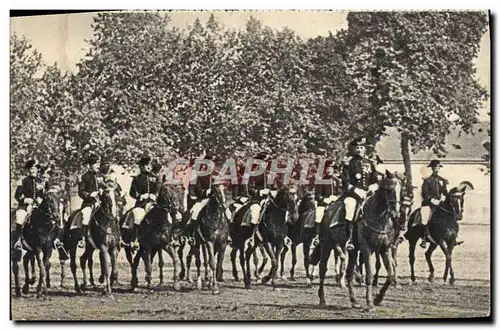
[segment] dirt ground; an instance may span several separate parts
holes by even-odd
[[[29,294],[21,298],[12,298],[12,319],[19,320],[277,320],[334,319],[399,318],[458,318],[488,316],[490,312],[490,227],[486,225],[462,225],[461,238],[465,240],[465,244],[455,249],[453,263],[456,279],[454,287],[443,283],[444,257],[440,250],[436,250],[433,257],[436,279],[433,284],[427,281],[428,272],[422,249],[418,247],[415,266],[418,283],[414,285],[409,284],[408,246],[406,242],[401,245],[398,254],[399,262],[398,273],[400,288],[390,288],[382,305],[371,312],[365,311],[365,288],[357,285],[355,289],[361,308],[351,310],[347,290],[335,285],[333,277],[334,273],[332,260],[327,275],[325,291],[327,306],[319,307],[317,298],[318,280],[313,281],[313,288],[306,287],[301,247],[298,248],[298,262],[296,270],[296,281],[278,280],[279,290],[275,291],[268,285],[252,283],[252,290],[243,289],[243,283],[232,281],[229,252],[224,260],[224,278],[219,295],[213,295],[206,287],[199,292],[192,283],[182,282],[180,291],[173,290],[171,261],[166,257],[165,275],[167,280],[166,286],[158,286],[157,264],[153,264],[153,289],[149,290],[145,288],[143,268],[141,263],[139,288],[132,294],[129,287],[130,273],[124,255],[120,255],[120,283],[111,299],[102,295],[100,287],[79,296],[73,291],[73,282],[68,265],[64,288],[59,287],[60,265],[54,257],[51,275],[54,287],[49,290],[48,298],[41,300],[36,298],[35,287],[31,287]],[[99,269],[97,253],[94,264],[95,275]],[[291,256],[287,255],[286,266],[289,270]],[[380,273],[385,276],[385,269]]]

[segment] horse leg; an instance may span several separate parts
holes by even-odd
[[[160,280],[159,284],[160,286],[164,284],[164,276],[163,272],[164,262],[162,250],[162,248],[161,247],[156,250],[154,250],[153,249],[151,258],[153,261],[156,251],[158,254],[158,258],[159,276],[159,280]]]
[[[150,289],[152,285],[151,286],[152,278],[152,270],[151,255],[151,251],[149,247],[147,246],[146,245],[142,255],[143,260],[146,274],[145,276],[145,280],[147,284],[147,289]]]
[[[257,251],[257,249],[253,249],[253,251],[254,251],[252,255],[254,267],[254,277],[258,280],[260,279],[259,266],[259,259]]]
[[[37,289],[37,298],[42,297],[46,294],[46,280],[45,267],[44,267],[41,255],[42,252],[40,248],[38,248],[35,253],[36,261],[37,261],[37,265],[39,269],[39,279]]]
[[[52,253],[52,248],[50,245],[47,250],[43,252],[43,263],[45,268],[46,276],[46,287],[49,288],[51,287],[50,274],[51,263],[50,260]]]
[[[286,281],[286,277],[284,274],[284,267],[287,251],[288,253],[288,247],[285,246],[282,251],[280,257],[280,266],[281,264],[280,271],[280,276],[283,281]]]
[[[387,275],[386,280],[380,291],[376,296],[374,301],[374,305],[379,306],[381,303],[386,293],[386,292],[392,283],[394,279],[393,265],[392,256],[392,252],[389,246],[382,256],[384,266],[387,272]]]
[[[430,274],[428,279],[431,284],[434,280],[434,269],[431,258],[433,252],[437,247],[438,246],[434,243],[431,243],[428,249],[425,253],[426,260],[429,268]]]
[[[137,287],[139,282],[138,280],[137,271],[143,253],[143,249],[144,248],[140,247],[135,256],[131,267],[131,290],[134,291],[136,287]]]
[[[416,240],[409,240],[409,253],[410,273],[411,284],[416,284],[416,280],[414,268],[415,258],[415,256]]]
[[[174,280],[173,286],[175,290],[180,290],[180,286],[178,272],[178,266],[179,262],[178,255],[178,251],[174,250],[177,248],[169,244],[166,248],[166,252],[168,253],[172,260],[173,264],[173,282]],[[162,257],[162,261],[163,263],[163,259]]]
[[[35,255],[33,254],[31,254],[29,259],[31,267],[31,270],[30,285],[36,284],[35,283],[37,279],[36,275],[35,260]]]
[[[448,245],[445,241],[441,240],[439,243],[439,245],[441,249],[445,255],[446,260],[445,265],[445,269],[443,277],[444,284],[446,284],[448,276],[448,273],[450,273],[450,284],[454,284],[454,276],[452,268],[451,269],[452,255],[453,243],[449,244]]]
[[[179,247],[177,252],[178,256],[179,263],[180,265],[179,280],[184,280],[186,275],[186,270],[184,262],[184,257],[183,255],[185,244],[181,243]]]
[[[19,255],[21,254],[17,254],[11,255],[12,267],[13,272],[14,276],[15,288],[15,293],[16,297],[20,297],[22,296],[19,281]]]
[[[118,253],[117,248],[113,247],[111,248],[110,248],[108,252],[110,257],[111,272],[110,275],[110,284],[111,288],[118,284],[118,277],[117,258]]]
[[[191,277],[190,270],[193,256],[197,253],[196,252],[197,247],[193,246],[190,246],[190,248],[186,257],[186,278],[188,282],[188,283],[192,283],[192,279]],[[200,260],[195,257],[195,267],[196,265],[196,260]]]
[[[366,247],[362,252],[366,275],[365,274],[366,294],[366,300],[368,312],[369,311],[373,309],[372,287],[373,277],[371,263],[371,254],[368,248]]]
[[[223,275],[223,263],[226,246],[220,246],[217,252],[217,256],[216,275],[216,281],[219,282],[224,282]]]
[[[381,266],[381,258],[380,253],[376,252],[375,253],[376,262],[375,265],[375,273],[374,273],[372,286],[376,287],[377,286],[378,286],[379,273]]]
[[[334,248],[338,255],[340,262],[339,266],[337,280],[338,278],[337,283],[340,287],[341,288],[345,288],[345,281],[346,261],[346,251],[343,251],[341,247],[337,244]]]
[[[395,247],[392,247],[391,250],[393,267],[393,271],[394,275],[393,282],[394,285],[397,289],[399,287],[397,275],[397,251],[399,243],[396,243]]]
[[[354,250],[355,251],[349,251],[348,254],[348,260],[346,272],[347,283],[351,305],[352,308],[356,308],[360,307],[357,301],[354,290],[353,285],[354,275],[356,263],[356,253],[358,253]]]
[[[254,245],[245,249],[244,241],[242,244],[243,246],[240,250],[240,265],[242,262],[242,256],[244,253],[245,267],[243,267],[245,288],[249,290],[251,282],[250,279],[250,259],[255,252],[256,250],[256,246]]]
[[[269,273],[262,280],[263,283],[267,283],[270,279],[274,291],[279,291],[275,284],[275,279],[277,271],[278,266],[278,262],[277,257],[281,251],[282,248],[280,244],[276,249],[276,254],[273,248],[271,243],[268,243],[264,245],[264,247],[271,259],[271,269]]]
[[[103,276],[105,281],[104,294],[111,294],[111,289],[109,271],[108,267],[110,263],[110,257],[107,248],[104,244],[102,244],[99,249],[99,253],[101,269],[101,276]]]
[[[268,262],[269,258],[267,254],[263,245],[264,244],[259,244],[259,250],[263,258],[262,263],[258,270],[258,277],[260,277],[260,275],[263,272],[265,267]]]
[[[29,292],[30,279],[29,274],[30,269],[29,271],[30,258],[32,254],[32,252],[27,252],[23,258],[23,263],[25,279],[25,283],[22,288],[22,293],[24,294],[28,294]]]
[[[61,260],[60,258],[60,267],[61,271],[60,278],[60,287],[63,288],[64,288],[64,280],[66,275],[65,274],[66,260]]]
[[[209,260],[208,260],[211,271],[211,276],[210,283],[211,281],[212,294],[219,294],[219,290],[218,285],[216,279],[216,272],[215,251],[215,244],[212,242],[208,242],[206,246],[206,248]]]
[[[209,281],[210,280],[209,268],[209,257],[207,254],[207,248],[203,243],[201,246],[201,249],[203,257],[203,264],[205,272],[205,277],[204,275],[205,281]],[[212,253],[215,253],[213,250]]]
[[[310,247],[310,243],[309,241],[305,241],[304,243],[303,241],[303,261],[306,274],[306,285],[309,287],[311,287],[312,283],[311,284],[312,278],[312,277],[309,270],[309,266],[310,262],[309,259]]]
[[[324,290],[324,283],[326,275],[328,262],[332,249],[330,240],[326,240],[328,241],[323,242],[320,249],[319,275],[320,280],[318,292],[318,296],[320,301],[319,304],[322,306],[326,305]]]
[[[80,261],[80,266],[82,270],[83,278],[82,282],[81,289],[84,290],[89,286],[88,282],[86,270],[86,265],[88,257],[87,254],[87,249],[85,249],[85,250],[79,259]],[[75,253],[76,255],[76,250]]]
[[[73,277],[74,283],[74,287],[75,291],[79,294],[82,293],[82,289],[84,289],[84,284],[83,282],[81,287],[79,283],[78,284],[77,273],[76,253],[76,246],[69,249],[70,259],[70,267]]]
[[[295,271],[295,267],[297,263],[297,258],[296,251],[297,245],[294,243],[292,243],[291,247],[292,259],[292,263],[290,271],[290,281],[295,281],[295,276],[294,278]]]
[[[232,272],[234,281],[239,281],[238,270],[237,271],[236,260],[238,249],[234,247],[233,247],[230,254],[232,267]],[[241,261],[241,256],[240,259]],[[241,252],[240,253],[241,255]]]

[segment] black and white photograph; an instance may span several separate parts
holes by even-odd
[[[406,320],[410,319],[491,320],[492,290],[491,127],[491,12],[482,10],[126,10],[10,15],[9,105],[10,181],[10,320],[15,321],[177,321]]]

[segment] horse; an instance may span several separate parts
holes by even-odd
[[[225,250],[228,243],[229,229],[228,219],[225,213],[226,196],[224,191],[226,187],[222,184],[213,184],[210,191],[207,205],[200,211],[199,218],[199,225],[198,229],[195,233],[200,241],[202,246],[206,247],[209,266],[211,271],[211,277],[210,286],[214,295],[219,293],[218,281],[222,281],[222,269]],[[214,260],[217,255],[217,261]]]
[[[464,207],[464,198],[467,188],[474,189],[471,183],[464,181],[457,187],[452,188],[448,193],[445,200],[435,209],[428,224],[428,231],[432,239],[430,245],[425,253],[426,260],[429,267],[430,274],[428,280],[433,283],[434,277],[434,268],[431,260],[432,252],[439,246],[445,255],[446,259],[445,268],[443,279],[446,284],[449,272],[450,277],[449,282],[452,286],[455,281],[454,272],[452,266],[452,253],[454,248],[457,244],[456,239],[459,229],[458,221],[462,220]],[[410,214],[409,225],[409,229],[405,235],[409,242],[409,256],[411,275],[411,283],[416,285],[416,279],[414,270],[415,254],[415,248],[418,241],[422,236],[424,232],[424,228],[421,224],[417,224],[420,217],[420,207]]]
[[[310,250],[315,234],[314,221],[316,214],[315,212],[316,208],[314,201],[314,192],[306,192],[298,204],[298,212],[299,220],[294,223],[287,221],[287,237],[289,237],[291,241],[290,249],[292,253],[292,263],[290,271],[290,281],[295,281],[295,266],[297,262],[296,251],[297,246],[302,243],[303,245],[303,257],[304,267],[306,271],[306,282],[307,286],[311,286],[311,282],[313,279],[313,268],[311,273],[309,269],[310,263]],[[284,267],[286,255],[289,249],[286,245],[285,245],[281,254],[281,260],[280,277],[284,280]],[[312,224],[312,226],[308,226],[308,224]]]
[[[285,239],[287,232],[287,219],[293,224],[298,220],[298,213],[296,205],[295,194],[286,186],[282,186],[278,191],[275,197],[269,196],[268,204],[261,216],[261,220],[257,229],[260,233],[262,238],[262,243],[266,252],[271,260],[271,269],[269,273],[262,278],[262,283],[266,283],[270,281],[274,290],[278,290],[275,283],[278,266],[278,259],[285,244]],[[250,274],[249,260],[257,245],[254,245],[245,251],[246,271],[246,277],[249,282]]]
[[[169,254],[173,261],[174,273],[173,275],[174,287],[178,291],[179,287],[177,267],[179,262],[177,249],[179,245],[179,239],[182,232],[181,227],[181,218],[183,203],[180,202],[179,191],[176,187],[168,184],[163,184],[160,188],[157,203],[148,211],[140,225],[139,234],[140,247],[132,262],[131,267],[132,278],[131,279],[131,289],[134,290],[138,285],[137,269],[141,257],[145,266],[147,287],[151,288],[152,276],[151,278],[152,267],[151,262],[157,252],[159,257],[160,279],[160,285],[163,285],[163,265],[164,267],[162,252],[163,248]]]
[[[355,249],[348,252],[348,259],[346,279],[352,307],[359,307],[354,293],[353,282],[357,253],[360,252],[364,260],[366,275],[366,298],[369,311],[373,308],[373,304],[379,305],[393,279],[393,273],[390,237],[394,235],[393,219],[399,215],[400,209],[400,197],[401,181],[387,170],[385,177],[379,181],[380,185],[376,192],[366,198],[358,209],[360,213],[356,224]],[[319,267],[320,283],[318,291],[320,305],[325,305],[324,282],[328,260],[335,243],[340,244],[331,237],[337,232],[328,230],[320,236],[320,263]],[[373,278],[370,259],[373,252],[379,252],[382,256],[388,275],[384,284],[373,302],[372,296],[372,284]]]
[[[406,177],[396,172],[393,174],[399,178],[402,182],[401,186],[400,195],[401,204],[399,217],[394,220],[394,235],[392,238],[391,251],[393,264],[394,280],[393,284],[396,288],[398,285],[397,270],[397,253],[399,245],[404,239],[404,235],[407,230],[408,221],[413,203],[413,187],[408,186],[406,183]],[[373,279],[373,286],[378,286],[379,273],[381,266],[381,255],[377,250],[375,253],[376,260],[375,267],[375,271]],[[359,261],[363,261],[361,257]],[[359,270],[363,270],[361,266]]]
[[[34,277],[30,282],[29,273],[29,260],[36,259],[39,270],[39,279],[37,287],[37,297],[42,297],[46,295],[48,286],[50,288],[50,279],[49,274],[51,265],[50,260],[52,254],[54,239],[58,236],[60,229],[59,225],[61,213],[59,209],[60,205],[59,190],[51,188],[45,193],[42,202],[38,207],[34,207],[23,228],[21,239],[22,245],[27,252],[23,261],[25,274],[25,283],[22,289],[22,294],[27,294],[29,290],[29,285],[34,283]],[[15,292],[17,297],[21,296],[21,289],[19,283],[19,262],[21,258],[21,254],[14,251],[12,257],[15,286]],[[35,269],[33,263],[31,268]]]

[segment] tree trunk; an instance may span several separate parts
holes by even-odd
[[[406,178],[408,187],[412,187],[412,178],[411,165],[410,152],[409,147],[410,147],[408,135],[406,133],[402,133],[401,136],[401,149],[404,165]]]

